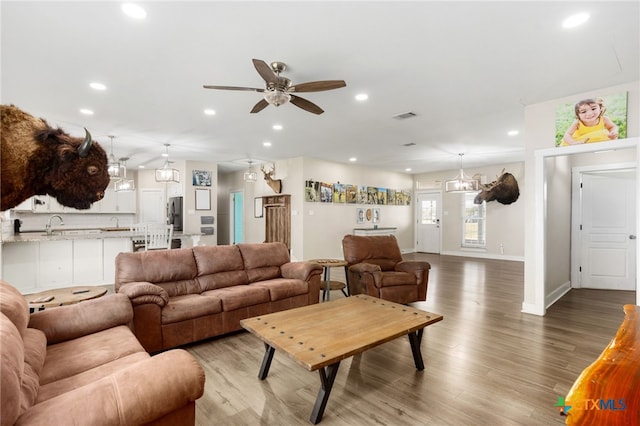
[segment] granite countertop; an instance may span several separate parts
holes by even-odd
[[[54,230],[50,236],[43,230],[26,231],[13,235],[3,235],[1,243],[24,242],[37,242],[44,241],[67,240],[94,239],[119,238],[131,238],[143,236],[142,234],[130,231],[129,228],[101,228],[97,229],[64,229]],[[202,235],[201,233],[190,233],[181,231],[172,233],[174,238],[188,237]]]

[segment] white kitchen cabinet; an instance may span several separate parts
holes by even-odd
[[[33,198],[35,197],[30,197],[24,201],[13,208],[13,210],[17,211],[32,212],[33,210]]]
[[[77,285],[94,285],[103,283],[103,240],[99,239],[79,239],[72,241],[73,245],[73,278],[72,282]]]
[[[43,289],[65,287],[73,284],[73,241],[69,240],[55,240],[51,241],[43,241],[39,242],[38,273],[38,288]]]
[[[116,192],[110,185],[105,192],[104,198],[96,204],[98,204],[100,213],[136,213],[136,192],[132,191]]]
[[[132,242],[131,238],[107,238],[103,240],[103,265],[104,270],[103,281],[104,284],[115,284],[115,259],[118,254],[122,252],[132,252]]]
[[[23,294],[33,293],[38,291],[38,269],[37,267],[39,255],[39,244],[28,242],[16,242],[18,243],[3,244],[2,251],[2,279],[15,287]]]

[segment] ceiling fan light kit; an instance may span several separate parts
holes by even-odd
[[[295,85],[291,85],[291,80],[279,74],[286,69],[286,63],[275,61],[269,65],[264,61],[257,59],[252,59],[253,63],[256,70],[265,82],[265,89],[233,86],[206,85],[202,86],[207,89],[249,91],[264,93],[264,98],[254,105],[250,112],[255,113],[260,112],[269,105],[278,106],[291,102],[290,103],[304,110],[318,115],[324,112],[319,106],[305,99],[295,95],[292,93],[314,92],[330,90],[345,87],[346,83],[342,80],[331,80],[308,82]]]
[[[478,179],[474,179],[465,175],[464,171],[462,167],[462,159],[463,153],[459,153],[460,159],[460,170],[458,175],[454,179],[445,181],[445,191],[451,193],[459,193],[476,192],[480,191]]]

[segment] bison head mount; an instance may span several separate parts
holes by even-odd
[[[2,211],[8,210],[34,195],[52,195],[62,205],[79,209],[89,209],[94,202],[104,198],[104,192],[110,181],[107,169],[107,155],[103,148],[92,140],[91,134],[85,128],[85,135],[81,138],[71,136],[59,128],[51,128],[44,119],[36,118],[12,105],[6,106],[2,105],[0,110],[1,116],[1,175],[2,191],[0,205]]]
[[[520,195],[517,181],[514,176],[503,169],[501,173],[496,180],[488,184],[481,184],[481,191],[476,196],[474,200],[474,204],[482,204],[483,201],[489,202],[495,200],[502,204],[508,205],[516,201]]]

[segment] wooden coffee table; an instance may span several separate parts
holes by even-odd
[[[78,303],[82,301],[93,299],[105,295],[108,291],[107,287],[95,286],[80,286],[76,287],[68,287],[48,290],[24,296],[27,301],[31,312],[42,310],[46,308],[56,307]]]
[[[264,341],[266,351],[259,372],[259,379],[264,380],[267,376],[275,349],[283,352],[300,365],[310,371],[319,370],[321,385],[310,419],[314,425],[321,421],[339,366],[342,360],[404,335],[408,335],[416,369],[423,370],[424,366],[420,347],[423,331],[426,326],[441,321],[443,316],[369,296],[357,295],[329,302],[322,303],[241,320],[241,326]]]

